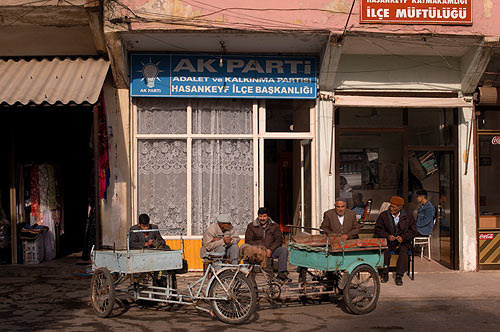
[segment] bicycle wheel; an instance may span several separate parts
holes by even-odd
[[[94,311],[99,317],[104,318],[109,316],[112,312],[115,300],[115,293],[114,282],[111,273],[106,268],[102,267],[95,270],[92,277],[91,282],[91,301]]]
[[[344,289],[343,294],[344,303],[351,312],[355,314],[365,314],[374,310],[378,300],[380,292],[380,281],[375,270],[371,266],[365,265],[360,265],[355,268],[350,275],[347,283]]]
[[[209,291],[209,296],[213,298],[228,298],[225,300],[211,300],[211,304],[213,312],[218,319],[226,323],[235,324],[241,324],[245,322],[254,314],[256,306],[256,294],[253,283],[245,276],[241,272],[229,270],[226,270],[217,275],[219,280],[215,279],[211,285]],[[228,290],[227,294],[225,289]]]

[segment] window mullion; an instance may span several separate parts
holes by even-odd
[[[186,195],[187,209],[186,214],[187,212],[187,236],[192,236],[192,212],[191,214],[192,208],[192,109],[191,100],[188,101],[187,112],[187,175],[186,173],[187,179],[187,190]]]

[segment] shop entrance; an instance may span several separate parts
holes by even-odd
[[[498,194],[498,190],[500,183],[496,167],[498,160],[500,163],[500,131],[485,131],[479,132],[477,157],[478,167],[478,189],[479,241],[479,265],[481,269],[500,269],[500,199]]]
[[[10,221],[12,213],[11,209],[12,193],[14,198],[19,231],[24,223],[31,226],[38,221],[42,223],[50,223],[54,238],[54,258],[83,250],[85,243],[86,227],[89,210],[89,198],[94,194],[93,131],[92,106],[38,106],[36,107],[13,107],[5,108],[0,116],[2,127],[1,150],[6,158],[2,158],[1,169],[1,205]],[[21,262],[22,252],[21,242],[18,237],[18,262]]]
[[[279,139],[266,139],[264,142],[264,151],[263,155],[264,167],[264,206],[269,208],[275,221],[280,224],[283,232],[288,232],[289,228],[285,226],[291,224],[306,227],[311,227],[312,213],[311,180],[311,140]]]
[[[456,220],[456,195],[458,191],[456,153],[457,140],[456,111],[449,109],[387,109],[341,108],[336,114],[336,123],[340,125],[337,134],[337,195],[347,199],[349,208],[364,211],[356,214],[361,216],[368,207],[367,219],[374,222],[382,211],[386,210],[391,196],[398,195],[404,198],[406,210],[415,217],[418,206],[416,192],[424,188],[428,193],[428,198],[435,208],[436,221],[431,239],[432,259],[449,268],[458,268],[458,226]]]
[[[432,258],[448,268],[454,267],[454,248],[452,244],[456,242],[455,238],[456,234],[453,230],[455,229],[454,206],[456,190],[455,191],[454,170],[454,159],[453,152],[445,151],[436,151],[420,149],[421,150],[410,150],[408,164],[409,173],[408,186],[408,196],[412,198],[408,206],[410,211],[416,211],[418,207],[418,203],[416,200],[416,191],[423,189],[427,191],[429,200],[436,210],[435,215],[435,222],[431,238],[431,254]]]

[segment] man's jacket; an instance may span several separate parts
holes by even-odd
[[[323,220],[320,229],[329,234],[348,234],[348,239],[352,239],[354,236],[359,234],[360,230],[360,226],[358,222],[354,211],[345,209],[343,224],[341,225],[336,212],[334,208],[324,213]]]
[[[145,248],[144,245],[146,241],[146,234],[143,232],[130,232],[129,245],[130,249],[140,249]],[[153,232],[147,232],[147,241],[151,240],[155,241],[160,244],[165,245],[165,241],[157,230]],[[130,231],[135,230],[142,230],[139,224],[131,226]],[[156,225],[149,224],[149,229],[159,229]]]
[[[273,252],[282,245],[282,233],[279,225],[270,218],[268,218],[267,225],[264,229],[260,224],[260,223],[257,217],[253,222],[248,225],[245,234],[245,243],[252,245],[262,245]]]
[[[393,241],[389,241],[389,236],[392,235],[396,237],[401,236],[403,240],[402,244],[406,243],[410,243],[417,234],[416,225],[414,218],[410,215],[408,215],[403,211],[400,212],[399,223],[396,225],[392,216],[389,209],[380,214],[376,221],[374,237],[377,238],[386,238],[388,241],[388,245],[390,248],[394,248],[398,247],[399,243],[397,240]]]

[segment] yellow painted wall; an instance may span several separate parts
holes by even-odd
[[[202,242],[200,238],[197,240],[184,240],[184,258],[188,261],[188,270],[203,270],[203,263],[200,257],[200,251]],[[166,244],[170,246],[173,250],[179,250],[181,246],[180,240],[166,240]],[[240,246],[245,241],[241,240],[238,245]]]

